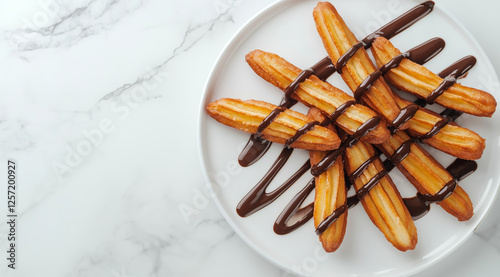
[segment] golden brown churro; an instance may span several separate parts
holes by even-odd
[[[365,210],[372,221],[384,234],[388,241],[392,243],[399,250],[404,251],[414,249],[418,240],[416,228],[409,212],[402,199],[400,194],[389,175],[387,175],[380,158],[376,157],[368,166],[359,177],[355,179],[353,185],[359,197],[360,190],[368,183],[379,174],[383,176],[380,180],[365,196],[361,198],[361,202]],[[372,145],[359,141],[352,147],[347,149],[344,155],[345,166],[347,174],[351,174],[368,160],[377,155]]]
[[[415,143],[409,143],[409,154],[400,162],[395,165],[417,189],[422,194],[429,194],[434,195],[442,189],[449,182],[454,182],[453,178],[447,170],[421,147]],[[460,221],[469,220],[473,214],[473,207],[468,195],[460,186],[456,185],[452,194],[448,197],[438,203],[442,207],[449,213],[456,217]],[[393,155],[397,149],[406,142],[411,142],[410,137],[403,131],[399,131],[386,142],[378,146],[383,153],[389,157]]]
[[[316,229],[321,222],[338,208],[346,204],[347,196],[347,191],[345,186],[343,162],[340,155],[336,161],[327,171],[315,178],[314,219],[314,224]],[[339,248],[343,240],[345,234],[347,219],[347,210],[318,237],[326,252],[334,252]],[[321,161],[327,152],[317,151],[309,151],[310,157],[310,161],[312,166]],[[322,115],[320,110],[316,108],[311,108],[307,115],[317,121],[323,121],[326,117]],[[334,129],[333,125],[329,125],[329,128]]]
[[[218,121],[228,126],[242,130],[249,133],[255,133],[259,125],[277,106],[262,101],[252,100],[243,101],[238,99],[234,99],[224,98],[210,103],[207,107],[208,114]],[[285,144],[288,139],[294,136],[297,131],[306,124],[315,121],[311,118],[293,110],[285,109],[262,133],[262,137],[267,140],[278,143]],[[336,134],[327,128],[316,125],[313,129],[307,132],[290,145],[291,147],[309,150],[323,151],[332,150],[338,148],[340,144],[340,140]]]
[[[420,98],[424,99],[430,95],[444,80],[423,66],[413,62],[408,59],[403,59],[398,66],[385,74],[385,79],[395,86]],[[435,99],[435,102],[445,107],[477,116],[491,117],[496,109],[496,101],[492,95],[484,91],[464,86],[460,84],[453,84],[450,88],[446,89],[442,94]],[[378,37],[373,44],[372,52],[379,68],[401,53],[392,43],[383,37]]]
[[[312,76],[301,83],[291,97],[301,102],[310,107],[316,107],[323,111],[324,114],[329,115],[333,113],[342,105],[350,101],[354,101],[354,98],[350,96],[326,82],[321,81],[316,76]],[[246,55],[246,59],[248,63],[255,72],[264,79],[284,91],[301,72],[301,70],[277,55],[259,50],[254,50]],[[349,134],[353,134],[363,123],[377,115],[376,113],[367,107],[359,104],[355,104],[348,107],[343,114],[338,117],[335,123]],[[372,143],[382,143],[391,135],[386,128],[384,123],[380,123],[376,128],[364,136],[363,140]]]
[[[331,3],[327,2],[319,2],[315,8],[313,14],[317,30],[323,42],[325,48],[334,64],[337,68],[341,66],[337,64],[338,59],[347,52],[354,45],[359,42],[347,26],[345,22]],[[392,97],[391,89],[385,82],[383,78],[378,78],[360,98],[360,100],[386,119],[388,122],[392,122],[397,118],[401,111],[399,107]],[[377,70],[377,69],[369,57],[365,49],[361,47],[356,52],[346,63],[342,69],[341,76],[354,93],[358,88],[369,75]],[[398,129],[406,129],[409,125],[403,124]]]
[[[285,144],[282,151],[265,175],[242,200],[237,208],[238,215],[245,217],[270,204],[309,171],[314,177],[292,199],[275,222],[274,229],[277,234],[288,234],[312,218],[320,241],[326,253],[337,251],[345,238],[348,210],[360,201],[370,219],[392,245],[400,251],[414,250],[418,240],[414,221],[428,212],[431,204],[436,203],[460,221],[470,220],[474,212],[473,205],[468,195],[456,182],[477,169],[477,163],[471,160],[479,159],[485,148],[485,140],[473,131],[459,126],[454,122],[463,112],[478,116],[491,117],[496,109],[496,101],[490,93],[460,85],[455,82],[477,63],[474,57],[468,56],[454,63],[437,75],[420,65],[433,57],[444,48],[444,39],[434,38],[402,54],[385,37],[392,38],[433,10],[434,2],[428,0],[385,25],[361,41],[357,40],[333,5],[327,2],[319,2],[313,12],[317,31],[329,56],[307,69],[302,70],[276,54],[254,49],[246,55],[246,61],[256,74],[283,91],[285,95],[279,107],[263,101],[223,98],[209,104],[205,110],[212,117],[223,124],[253,134],[238,159],[241,165],[246,167],[257,161],[269,149],[270,141]],[[283,183],[271,192],[266,190],[294,151],[290,147],[308,150],[310,159]],[[403,199],[388,173],[394,168],[398,168],[418,192],[415,197]],[[418,144],[424,143],[458,158],[446,169]],[[336,70],[353,92],[354,98],[325,81]],[[413,103],[404,99],[394,91],[396,87],[423,99]],[[448,108],[439,114],[423,107],[434,102]],[[298,101],[310,108],[307,115],[291,110]],[[314,188],[314,203],[302,205]],[[366,50],[371,46],[376,63],[372,61]],[[356,195],[346,197],[351,183]],[[388,159],[382,163],[382,152]],[[394,85],[390,88],[385,79]]]
[[[486,145],[484,139],[476,133],[466,128],[460,126],[453,122],[446,125],[435,135],[430,138],[422,140],[423,142],[439,150],[459,158],[469,160],[475,160],[481,157]],[[427,134],[440,121],[444,119],[442,116],[425,108],[420,107],[412,119],[409,120],[409,128],[406,130],[414,137],[418,137]],[[396,94],[393,95],[397,103],[403,108],[411,104],[411,102],[403,99]]]

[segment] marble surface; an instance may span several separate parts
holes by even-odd
[[[14,1],[0,1],[0,124],[1,136],[0,155],[5,166],[0,174],[4,189],[0,190],[1,215],[0,236],[0,276],[99,276],[122,277],[165,276],[282,276],[289,275],[256,254],[229,227],[212,201],[204,195],[205,185],[199,161],[197,138],[198,107],[205,82],[218,55],[235,32],[255,14],[273,2],[269,0],[189,0],[185,1],[159,0],[38,0]],[[497,201],[489,215],[465,244],[439,263],[415,276],[496,276],[500,269],[500,201]],[[438,0],[438,4],[451,12],[474,34],[500,73],[499,36],[492,34],[500,24],[497,14],[500,4],[493,0],[486,0],[471,6],[457,5],[451,0]],[[16,269],[8,268],[9,232],[7,201],[7,160],[17,163],[16,211]]]

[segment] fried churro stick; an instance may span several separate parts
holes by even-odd
[[[323,111],[324,114],[330,115],[347,102],[354,101],[354,98],[350,96],[326,82],[322,81],[313,75],[300,84],[291,97],[303,103],[309,107],[316,107]],[[301,72],[301,70],[277,55],[259,50],[254,50],[246,55],[246,59],[251,68],[260,76],[264,79],[284,91],[297,77]],[[367,107],[359,104],[355,104],[350,106],[336,119],[335,123],[349,134],[353,134],[364,122],[378,115]],[[390,135],[384,123],[380,123],[377,127],[363,137],[363,140],[372,143],[383,143]]]
[[[243,101],[238,99],[223,98],[211,103],[207,106],[207,111],[209,115],[218,121],[228,126],[242,130],[249,133],[256,133],[258,128],[261,123],[277,106],[262,101],[252,100]],[[275,119],[262,133],[263,138],[270,141],[284,144],[297,133],[298,130],[308,123],[314,122],[313,119],[296,111],[285,109]],[[324,151],[336,149],[340,146],[340,140],[336,133],[324,127],[316,125],[310,130],[306,132],[291,144],[290,147],[299,148],[309,150]]]
[[[340,67],[337,63],[340,57],[350,50],[352,46],[359,42],[347,26],[342,18],[332,4],[328,2],[319,2],[315,8],[313,14],[317,30],[323,42],[324,46],[335,66]],[[383,78],[378,78],[373,84],[360,98],[360,100],[386,119],[389,122],[393,122],[401,112],[400,108],[391,96],[391,90],[386,83]],[[378,70],[369,57],[365,49],[362,46],[346,63],[342,70],[341,76],[354,93],[358,88],[369,75]],[[400,129],[406,129],[409,125],[405,123],[398,128]]]
[[[398,88],[421,98],[425,99],[442,84],[444,80],[423,66],[413,62],[408,59],[403,59],[398,67],[390,70],[385,75],[385,79]],[[453,84],[450,88],[446,89],[442,94],[435,99],[435,102],[445,107],[477,116],[490,117],[495,112],[497,103],[493,96],[485,91],[463,86],[460,84]],[[373,43],[372,52],[379,68],[401,53],[392,43],[383,37],[378,37]]]
[[[422,194],[429,194],[433,195],[440,191],[447,183],[454,179],[447,170],[428,153],[416,143],[410,143],[410,153],[399,163],[396,166],[417,189]],[[458,184],[451,195],[438,203],[441,207],[454,216],[460,221],[464,221],[470,219],[473,214],[473,207],[468,195]],[[398,148],[405,142],[411,139],[404,131],[399,131],[386,142],[378,146],[386,156],[391,157]]]
[[[401,251],[414,249],[418,240],[416,228],[410,214],[401,197],[400,194],[389,175],[385,174],[380,180],[361,200],[363,207],[372,221],[383,233],[389,242]],[[351,174],[368,160],[377,155],[372,145],[359,141],[352,147],[347,149],[344,155],[345,166],[347,174]],[[379,156],[368,165],[368,166],[353,184],[359,198],[360,190],[375,177],[379,174],[383,174],[385,170]]]
[[[317,228],[320,223],[327,217],[333,213],[336,209],[346,204],[347,192],[345,185],[343,162],[340,155],[336,161],[327,171],[315,178],[314,219],[314,226]],[[347,208],[345,212],[320,235],[319,239],[323,247],[326,252],[334,252],[339,248],[343,240],[345,234],[347,219]],[[315,151],[309,151],[311,165],[313,166],[319,162],[329,152]],[[316,108],[311,108],[307,115],[317,121],[323,121],[326,117],[322,115],[320,110]],[[329,125],[332,130],[335,130],[333,126]]]
[[[461,159],[472,160],[480,159],[485,148],[485,139],[484,139],[476,133],[466,128],[460,126],[453,122],[451,122],[445,126],[435,135],[428,139],[424,139],[423,142],[437,149]],[[439,122],[444,118],[436,113],[424,108],[420,107],[413,117],[409,122],[409,128],[406,130],[414,137],[418,137],[426,134]],[[394,97],[399,106],[403,108],[413,103],[403,99],[394,93]]]

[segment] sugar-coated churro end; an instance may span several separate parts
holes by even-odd
[[[357,40],[335,8],[330,2],[321,2],[314,8],[313,15],[316,25],[317,32],[322,40],[324,46],[336,68],[341,70],[341,75],[343,79],[355,95],[359,93],[357,89],[364,88],[358,97],[363,104],[365,104],[384,118],[387,122],[392,123],[396,120],[401,111],[399,107],[392,97],[392,92],[382,76],[373,79],[371,85],[365,84],[365,81],[370,79],[371,74],[378,70],[368,55],[365,49],[359,45]],[[408,123],[404,122],[396,127],[402,130],[408,127]],[[353,54],[345,59],[345,63],[337,62],[342,58],[349,53]],[[352,53],[351,49],[357,50]],[[360,46],[359,48],[352,48],[356,46]]]
[[[400,251],[405,251],[415,249],[418,240],[416,227],[407,208],[404,204],[400,194],[389,175],[385,174],[380,180],[361,200],[363,207],[372,221],[383,233],[389,242]],[[352,147],[347,149],[345,153],[346,173],[351,174],[364,163],[376,154],[372,145],[360,141]],[[353,185],[357,193],[378,174],[385,170],[379,158],[376,158],[363,172],[355,181]]]
[[[429,194],[433,195],[440,191],[448,182],[453,181],[453,178],[448,171],[427,152],[417,144],[411,142],[408,155],[396,166],[415,187],[421,194]],[[468,195],[461,187],[457,185],[451,195],[438,203],[442,207],[449,213],[456,217],[460,221],[468,220],[473,214],[473,206]],[[398,148],[405,142],[409,141],[410,137],[403,131],[399,131],[387,141],[379,146],[383,153],[391,157]]]
[[[422,140],[423,142],[433,147],[458,158],[469,160],[477,160],[481,157],[486,146],[485,139],[480,136],[476,133],[455,123],[451,122],[446,125],[435,135],[430,138]],[[426,134],[433,129],[437,123],[444,119],[444,117],[436,113],[425,108],[420,107],[413,117],[409,122],[408,133],[414,137],[418,137]],[[402,108],[412,104],[412,103],[397,96],[395,96],[397,102]]]
[[[342,157],[338,157],[334,164],[330,167],[326,171],[315,178],[315,187],[314,210],[313,218],[315,229],[329,216],[337,209],[346,204],[347,200],[347,191],[345,186],[343,162]],[[339,248],[345,235],[347,219],[347,208],[324,232],[319,235],[319,239],[323,247],[326,252],[334,252]],[[309,151],[311,165],[313,166],[319,162],[329,152],[313,151]],[[317,121],[322,121],[326,119],[319,109],[315,108],[310,108],[307,115]],[[333,125],[329,125],[329,128],[334,129]]]
[[[321,222],[322,222],[338,208],[346,204],[346,197],[347,193],[344,181],[344,175],[342,158],[338,157],[335,163],[322,174],[315,178],[315,188],[314,211],[313,217],[314,219],[314,226],[317,228]],[[322,233],[319,238],[326,252],[334,252],[339,248],[343,240],[345,234],[347,219],[347,208],[345,212]],[[317,163],[325,156],[326,152],[310,151],[311,166]]]
[[[490,93],[456,83],[444,91],[440,96],[435,99],[435,102],[445,107],[477,116],[487,117],[491,117],[495,111],[497,103],[495,99]],[[392,84],[402,90],[424,99],[429,96],[445,80],[424,67],[408,59],[403,59],[399,66],[386,73],[385,78]],[[378,66],[381,67],[395,57],[401,54],[400,50],[395,47],[390,41],[382,37],[378,37],[373,44],[372,52]]]

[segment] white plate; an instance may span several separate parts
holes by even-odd
[[[247,168],[240,168],[236,159],[250,135],[218,123],[205,114],[205,107],[210,102],[223,97],[246,99],[257,99],[278,104],[283,94],[280,90],[258,77],[245,62],[245,55],[252,50],[259,49],[275,53],[302,68],[307,68],[327,55],[315,28],[311,12],[318,1],[279,1],[270,6],[247,23],[230,42],[219,58],[207,83],[200,109],[199,139],[202,165],[210,191],[222,213],[237,234],[260,254],[285,270],[305,275],[318,276],[403,276],[415,273],[435,263],[456,249],[469,237],[485,216],[495,199],[499,188],[499,162],[493,153],[500,153],[498,125],[500,118],[496,115],[491,119],[462,116],[458,123],[475,131],[487,139],[487,148],[478,163],[480,169],[459,184],[469,193],[474,206],[474,216],[468,222],[459,222],[436,205],[432,205],[431,211],[423,218],[416,221],[419,241],[415,250],[402,252],[395,249],[369,219],[360,204],[350,210],[345,238],[340,248],[333,254],[324,253],[314,231],[312,220],[291,234],[280,236],[273,233],[273,223],[285,206],[312,176],[308,173],[278,199],[266,208],[246,218],[238,217],[235,208],[243,196],[261,179],[283,147],[275,144],[259,162]],[[433,37],[441,37],[448,43],[443,52],[425,65],[437,73],[463,56],[474,55],[479,62],[460,83],[477,88],[486,89],[487,81],[499,82],[497,76],[487,57],[471,35],[465,30],[461,24],[440,8],[438,3],[432,13],[391,40],[400,49],[407,50]],[[371,0],[338,1],[332,1],[358,39],[423,1]],[[306,151],[296,150],[273,183],[276,187],[300,167],[308,158]],[[395,170],[390,174],[404,197],[414,196],[415,190],[400,173]],[[441,162],[446,166],[454,159],[438,151],[425,147]],[[337,74],[327,79],[331,83],[349,93],[351,92]],[[306,108],[296,105],[299,111],[305,112]],[[490,91],[499,99],[499,91]]]

